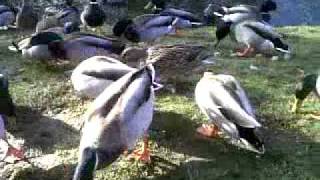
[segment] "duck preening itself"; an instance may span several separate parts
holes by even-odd
[[[71,81],[75,90],[79,96],[83,97],[96,98],[100,94],[111,84],[115,81],[119,79],[126,74],[137,69],[132,68],[123,63],[118,60],[111,57],[103,56],[95,56],[81,62],[73,71],[71,77]]]
[[[133,149],[136,143],[136,141],[146,133],[153,117],[154,99],[154,93],[156,84],[154,84],[154,70],[151,64],[137,71],[128,73],[105,89],[94,101],[88,111],[82,131],[82,135],[79,150],[79,161],[74,175],[73,180],[88,179],[93,179],[95,170],[100,169],[110,164],[114,161],[125,151],[129,151]],[[145,145],[138,157],[150,161],[149,152],[147,148],[147,141],[145,141]]]
[[[320,75],[315,73],[313,74],[304,74],[303,70],[300,70],[301,76],[300,74],[301,80],[296,86],[295,93],[295,100],[294,104],[292,108],[292,112],[296,112],[295,113],[299,112],[300,109],[303,103],[303,102],[311,92],[314,92],[317,97],[320,98]]]
[[[8,146],[9,147],[0,147],[1,149],[3,148],[7,148],[6,156],[2,158],[2,160],[9,156],[13,156],[18,159],[23,159],[24,157],[24,152],[20,149],[18,149],[12,146],[8,141],[6,137],[5,131],[4,119],[8,116],[15,116],[15,107],[13,103],[12,99],[9,93],[9,83],[7,78],[2,74],[0,74],[0,140],[1,140],[5,141]]]
[[[261,125],[255,118],[254,111],[245,92],[238,81],[233,76],[222,74],[215,75],[210,72],[205,72],[203,77],[198,83],[195,90],[195,95],[196,103],[204,114],[209,118],[210,124],[208,125],[204,125],[198,128],[197,132],[204,136],[213,137],[219,137],[218,131],[221,130],[232,139],[237,141],[247,149],[259,153],[264,153],[264,145],[261,139],[257,136],[256,132]]]
[[[123,36],[124,37],[128,40],[132,42],[151,42],[161,37],[166,35],[175,33],[176,30],[175,25],[177,22],[177,18],[176,18],[172,16],[165,16],[150,14],[146,15],[143,15],[135,17],[137,18],[131,19],[127,19],[121,20],[114,25],[113,29],[113,33],[114,35],[119,37]]]
[[[288,45],[281,40],[282,36],[278,33],[277,33],[273,27],[267,24],[260,21],[252,20],[246,20],[238,23],[234,23],[229,21],[227,22],[223,20],[218,22],[216,33],[217,41],[215,45],[216,48],[221,40],[225,38],[229,34],[237,42],[242,45],[246,46],[244,52],[239,52],[236,54],[240,57],[248,56],[252,53],[256,53],[269,54],[273,52],[273,50],[283,53],[285,57],[289,57],[292,53]]]

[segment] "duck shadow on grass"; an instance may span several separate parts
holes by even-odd
[[[174,152],[186,155],[187,158],[179,165],[173,166],[168,163],[167,164],[172,167],[168,172],[164,167],[165,175],[159,176],[153,179],[218,179],[265,179],[266,175],[273,179],[280,179],[283,177],[290,179],[304,179],[307,175],[313,178],[320,178],[319,166],[320,156],[320,144],[313,141],[302,135],[297,133],[299,131],[286,131],[275,129],[268,129],[264,130],[266,153],[262,156],[239,148],[229,144],[221,139],[201,139],[195,135],[195,130],[198,125],[197,123],[180,114],[169,112],[157,112],[151,128],[152,132],[158,134],[150,137],[157,142],[159,146],[167,148]]]
[[[8,126],[8,131],[17,139],[24,139],[24,147],[26,150],[31,149],[39,149],[43,154],[47,154],[54,153],[57,149],[62,150],[66,150],[76,148],[78,144],[80,137],[79,131],[78,131],[73,127],[65,123],[64,123],[62,119],[56,119],[49,117],[44,116],[39,112],[26,107],[17,107],[17,116],[16,123]]]

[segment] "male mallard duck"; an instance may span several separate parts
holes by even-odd
[[[218,135],[218,129],[224,132],[234,140],[240,140],[241,144],[244,145],[248,149],[260,153],[264,153],[264,147],[263,143],[256,134],[256,129],[262,125],[256,120],[253,109],[250,104],[245,92],[238,81],[233,76],[221,74],[215,75],[207,71],[198,83],[195,90],[195,98],[197,104],[201,110],[210,120],[213,125],[204,125],[197,130],[197,132],[204,136],[213,137]]]
[[[60,24],[64,24],[63,25],[69,22],[75,23],[76,24],[80,24],[80,12],[77,7],[73,6],[73,0],[66,0],[65,3],[65,7],[60,10],[56,16]]]
[[[93,179],[95,170],[100,169],[110,164],[114,161],[125,151],[129,151],[133,149],[137,140],[146,133],[153,117],[154,99],[154,70],[152,65],[148,65],[140,70],[128,73],[105,89],[95,100],[92,104],[87,113],[85,123],[82,129],[82,135],[79,150],[79,161],[74,175],[73,180],[86,179]],[[150,158],[147,139],[145,139],[143,149],[141,153],[136,152],[139,159],[149,162]]]
[[[81,62],[73,71],[71,77],[71,81],[76,92],[81,96],[92,98],[95,98],[105,90],[110,84],[119,79],[126,74],[130,72],[135,70],[135,68],[132,68],[121,62],[116,59],[110,57],[104,56],[95,56]]]
[[[292,112],[299,112],[304,100],[312,91],[320,98],[320,75],[318,74],[310,74],[304,75],[304,74],[303,70],[302,73],[301,77],[302,81],[297,84],[295,92],[295,102],[292,109]]]
[[[22,54],[25,58],[41,60],[49,60],[56,59],[77,61],[81,61],[90,58],[90,57],[99,55],[103,56],[107,56],[111,54],[121,54],[126,45],[115,39],[102,37],[94,35],[81,33],[73,34],[69,37],[65,39],[63,39],[55,33],[51,32],[42,32],[33,36],[31,39],[37,38],[42,43],[36,43],[22,48],[18,46],[18,49],[22,51]]]
[[[90,3],[86,6],[81,14],[81,21],[85,28],[88,26],[88,27],[95,28],[103,26],[104,23],[106,19],[106,17],[105,13],[96,0],[90,0]],[[101,29],[100,30],[101,32]]]
[[[122,20],[116,23],[113,29],[113,31],[114,35],[119,37],[123,35],[124,35],[124,37],[130,41],[135,42],[150,42],[155,40],[160,37],[170,34],[175,33],[176,30],[175,25],[177,22],[177,18],[170,16],[163,16],[151,14],[147,14],[149,15],[144,15],[138,16],[134,19],[133,20],[129,19]]]
[[[6,116],[11,116],[15,115],[15,107],[10,96],[8,86],[9,86],[7,78],[2,74],[0,74],[0,140],[1,140],[5,141],[8,146],[9,147],[0,147],[1,148],[6,148],[8,149],[6,153],[5,157],[2,158],[2,160],[9,156],[13,156],[18,159],[23,159],[24,157],[24,152],[21,150],[14,147],[7,141],[5,131],[4,118],[5,120]]]
[[[226,19],[235,23],[237,23],[243,20],[252,19],[262,20],[266,22],[270,22],[270,16],[269,12],[271,11],[275,11],[277,9],[277,5],[274,1],[270,0],[267,0],[262,3],[260,7],[248,5],[241,4],[241,5],[234,6],[229,8],[225,7],[222,7],[216,12],[214,14],[219,17],[223,17]]]
[[[215,46],[225,37],[229,34],[230,30],[232,36],[237,42],[246,46],[246,48],[243,52],[239,52],[236,54],[240,57],[248,56],[250,53],[257,52],[265,54],[270,54],[274,49],[280,52],[284,53],[284,57],[289,57],[291,53],[288,45],[284,43],[281,39],[282,36],[275,31],[272,26],[259,21],[253,20],[246,20],[239,23],[233,24],[232,22],[228,22],[220,21],[221,24],[219,29],[217,29],[216,34],[218,41]]]
[[[29,0],[23,0],[22,3],[22,7],[20,11],[18,13],[16,19],[16,24],[18,29],[23,30],[31,30],[35,29],[38,21],[38,16],[37,14],[32,7],[31,2],[30,4]]]
[[[13,51],[17,51],[21,53],[24,58],[42,60],[49,60],[53,59],[53,58],[49,50],[48,45],[51,42],[59,40],[63,40],[61,39],[63,38],[56,33],[52,32],[41,32],[39,33],[33,34],[31,37],[23,39],[17,44],[14,42],[12,42],[13,46],[9,46],[9,49]]]
[[[16,10],[12,7],[10,6],[0,5],[0,27],[4,27],[7,28],[8,26],[13,24],[15,20]]]

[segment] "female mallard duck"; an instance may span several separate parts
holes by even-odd
[[[77,22],[67,22],[63,24],[60,23],[58,18],[56,16],[52,15],[44,14],[42,18],[37,24],[36,29],[36,33],[47,31],[56,33],[63,36],[63,35],[68,34],[75,32],[79,32],[80,30],[79,23]]]
[[[82,135],[79,150],[79,161],[74,175],[73,180],[86,179],[93,179],[95,170],[100,169],[110,164],[118,158],[120,154],[127,150],[129,151],[133,149],[137,140],[146,133],[153,117],[154,99],[154,70],[152,65],[148,65],[140,70],[128,73],[105,89],[95,100],[92,104],[87,113],[85,123],[82,129]],[[139,159],[149,162],[150,158],[147,139],[144,140],[145,144],[141,153],[136,152]]]
[[[2,27],[6,28],[10,25],[14,25],[13,24],[15,20],[16,10],[12,7],[10,6],[0,5],[0,27]]]
[[[94,35],[80,33],[76,34],[72,34],[69,38],[63,40],[62,38],[55,33],[51,32],[42,32],[35,35],[31,39],[37,38],[41,42],[46,42],[41,44],[37,43],[21,48],[18,45],[18,49],[22,51],[22,54],[25,58],[41,60],[49,60],[56,59],[77,61],[81,61],[97,55],[106,56],[113,54],[118,54],[119,56],[125,47],[125,45],[119,41],[115,39],[102,37]]]
[[[72,5],[73,0],[66,0],[66,4],[65,7],[60,9],[55,7],[52,9],[47,10],[43,15],[42,19],[37,23],[36,32],[45,31],[49,31],[56,32],[60,34],[69,34],[76,31],[80,31],[79,24],[80,26],[80,14],[77,8],[73,6]]]
[[[216,46],[223,38],[231,32],[232,37],[239,43],[245,45],[246,49],[242,52],[238,52],[236,56],[243,57],[247,56],[251,53],[258,52],[264,54],[271,54],[275,50],[283,53],[285,58],[289,58],[291,54],[290,50],[288,45],[281,40],[282,36],[275,31],[272,26],[259,21],[253,20],[246,20],[239,23],[234,24],[231,22],[226,22],[222,21],[221,24],[224,24],[216,31],[217,41]]]
[[[177,45],[158,45],[152,46],[148,48],[141,48],[131,47],[124,50],[121,56],[122,56],[123,61],[133,67],[138,67],[143,64],[153,63],[157,72],[157,78],[160,78],[162,83],[168,84],[169,83],[174,83],[183,77],[188,77],[192,71],[200,67],[203,67],[202,62],[204,58],[205,53],[205,49],[203,46],[197,45],[175,44]]]
[[[114,35],[119,37],[123,35],[126,39],[132,42],[151,42],[161,37],[166,35],[175,33],[176,30],[175,25],[177,22],[177,18],[170,16],[164,16],[149,14],[150,15],[145,15],[139,16],[134,19],[133,20],[129,19],[122,20],[116,23],[113,29],[113,31]]]
[[[31,30],[35,29],[38,21],[38,16],[37,14],[32,7],[32,6],[29,1],[30,0],[23,0],[22,3],[22,7],[20,11],[18,13],[16,19],[16,25],[18,29],[23,30]]]
[[[248,5],[243,5],[243,4],[231,7],[230,8],[224,7],[219,8],[217,12],[214,12],[215,15],[219,17],[223,17],[226,19],[235,23],[237,23],[243,20],[252,19],[262,20],[266,22],[269,22],[271,18],[269,12],[274,11],[277,9],[277,5],[274,1],[270,0],[267,0],[262,3],[260,7]]]
[[[90,2],[85,8],[81,14],[81,21],[85,28],[88,27],[95,28],[103,26],[104,23],[106,19],[106,17],[105,13],[96,0],[90,0]],[[100,30],[101,32],[101,29]]]
[[[310,74],[304,75],[304,73],[302,70],[301,73],[302,81],[297,84],[295,92],[295,102],[291,111],[297,113],[300,109],[303,103],[303,102],[312,91],[320,98],[320,75],[318,74]]]
[[[104,56],[94,56],[82,62],[76,67],[72,73],[71,77],[71,81],[75,90],[77,94],[83,97],[95,98],[105,90],[110,84],[119,79],[126,74],[130,72],[135,70],[135,68],[132,68],[121,62],[116,59],[110,57]]]
[[[0,74],[0,140],[1,140],[5,141],[8,147],[0,147],[1,149],[3,148],[7,148],[7,150],[6,154],[2,159],[2,160],[9,156],[13,156],[18,159],[23,159],[24,157],[24,152],[21,150],[14,147],[8,142],[6,138],[4,120],[7,116],[11,116],[15,115],[15,107],[12,101],[12,99],[9,93],[8,85],[9,86],[7,78],[2,74]]]
[[[201,110],[210,120],[212,124],[203,126],[198,128],[197,132],[204,136],[213,137],[218,135],[217,131],[222,130],[234,140],[240,140],[240,143],[250,150],[260,153],[264,153],[264,144],[256,134],[256,130],[262,125],[255,119],[254,111],[250,104],[245,92],[240,85],[240,84],[233,76],[221,74],[215,75],[207,71],[198,83],[195,90],[195,98],[197,104]]]

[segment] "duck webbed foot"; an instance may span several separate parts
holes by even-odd
[[[138,149],[132,152],[132,154],[130,154],[129,158],[131,159],[133,158],[147,164],[151,163],[151,159],[149,147],[148,142],[149,144],[148,139],[148,135],[145,135],[143,141],[143,145],[141,149]]]
[[[243,52],[236,52],[236,55],[239,57],[248,57],[254,53],[255,49],[251,47],[247,47],[246,50],[245,48]]]
[[[218,127],[213,124],[202,124],[202,126],[198,127],[196,131],[199,134],[204,137],[213,138],[218,138],[220,133],[219,129],[218,128]]]
[[[21,149],[16,148],[11,145],[7,142],[8,146],[8,148],[6,154],[2,159],[2,161],[3,161],[11,163],[15,163],[16,161],[20,161],[25,159],[24,151]]]

